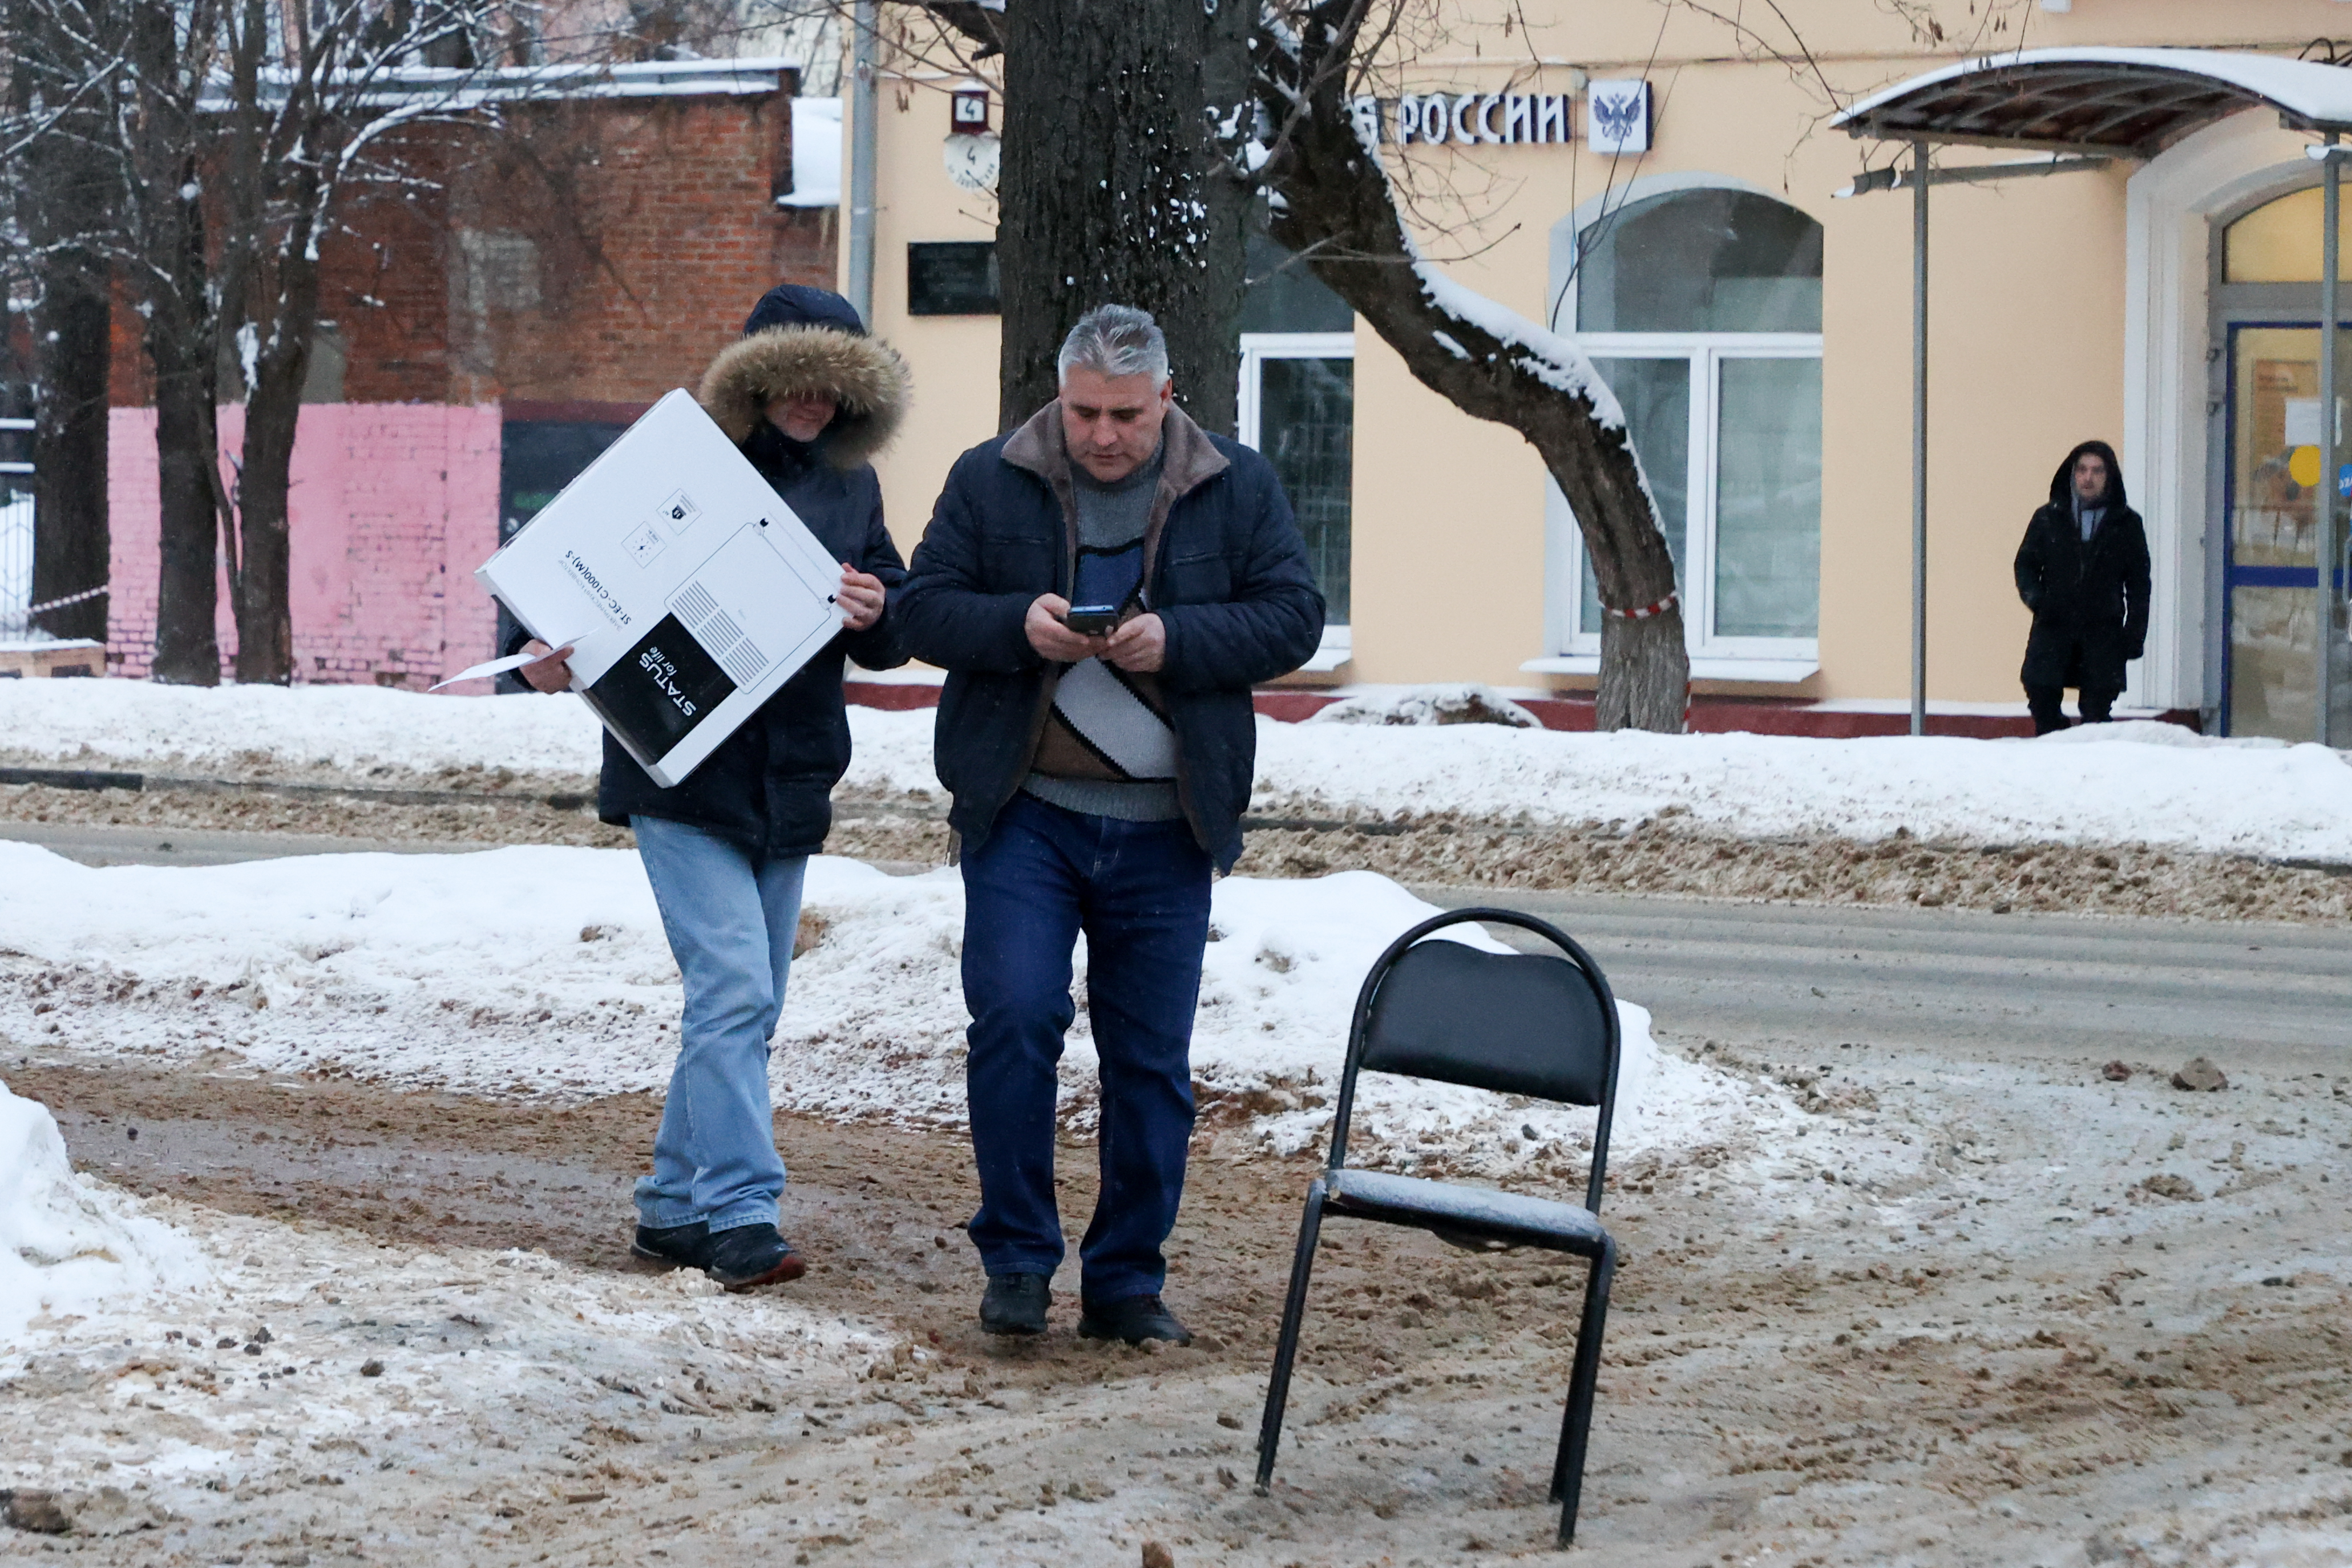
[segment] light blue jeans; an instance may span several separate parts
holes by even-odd
[[[807,868],[805,857],[761,858],[726,838],[680,822],[635,815],[630,821],[685,987],[681,1040],[656,1141],[652,1173],[638,1180],[634,1194],[643,1225],[662,1228],[705,1221],[713,1232],[755,1224],[775,1224],[787,1173],[774,1143],[768,1072],[772,1036],[782,1007]]]

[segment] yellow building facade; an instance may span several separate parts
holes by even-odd
[[[1986,53],[2081,45],[2218,48],[2290,58],[2352,25],[2339,0],[1994,0],[1937,8],[1942,37],[1852,0],[1794,0],[1764,35],[1652,0],[1486,0],[1440,8],[1443,22],[1379,75],[1382,147],[1430,254],[1459,283],[1581,342],[1622,401],[1680,563],[1696,694],[1893,710],[1906,703],[1910,664],[1912,212],[1907,194],[1836,195],[1899,153],[1832,126],[1838,108],[1921,73]],[[2155,563],[2150,636],[2121,708],[2200,713],[2209,731],[2308,736],[2315,611],[2292,583],[2311,574],[2309,447],[2317,418],[2318,166],[2275,112],[2249,109],[2139,162],[1933,191],[1927,692],[1940,711],[2022,712],[2018,670],[2029,623],[2011,574],[2021,532],[2071,447],[2096,437],[2116,447]],[[1599,631],[1573,517],[1517,434],[1465,416],[1415,382],[1379,336],[1271,254],[1244,323],[1243,436],[1275,455],[1298,502],[1336,607],[1321,679],[1360,684],[1471,681],[1570,695],[1592,686]],[[982,297],[996,211],[982,157],[957,142],[950,97],[973,80],[887,59],[880,81],[873,324],[914,366],[916,406],[881,471],[894,531],[911,549],[953,458],[996,433],[997,322]],[[2014,160],[2024,153],[1955,150],[1951,162]]]

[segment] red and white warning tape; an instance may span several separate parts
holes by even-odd
[[[65,607],[107,595],[111,588],[108,584],[30,606],[23,613],[28,617],[58,608]]]
[[[1654,604],[1624,611],[1604,605],[1604,613],[1610,616],[1636,621],[1650,618],[1664,613],[1678,604],[1678,590],[1670,593],[1664,598]]]

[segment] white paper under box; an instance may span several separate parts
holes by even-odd
[[[688,392],[668,393],[475,574],[532,635],[554,647],[572,644],[573,687],[635,759],[665,788],[680,782],[839,632],[839,565]]]

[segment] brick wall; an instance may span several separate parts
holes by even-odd
[[[291,607],[298,680],[425,685],[491,655],[496,609],[469,575],[497,545],[501,408],[541,419],[626,416],[677,385],[692,386],[763,290],[782,281],[835,285],[835,235],[829,209],[779,209],[772,199],[790,171],[791,73],[779,93],[575,100],[509,106],[499,132],[441,125],[412,132],[404,161],[425,179],[395,197],[353,202],[325,249],[319,315],[340,334],[345,359],[341,385],[302,409],[293,474]],[[108,658],[114,674],[144,676],[152,655],[157,570],[156,459],[150,376],[135,313],[116,314],[110,469],[113,575]],[[227,406],[219,421],[225,453],[242,441],[242,408]],[[218,623],[225,661],[236,645],[224,589]]]
[[[470,574],[496,548],[500,412],[497,405],[307,405],[301,413],[292,468],[289,598],[298,682],[369,682],[420,689],[494,654],[496,607]],[[159,517],[152,410],[116,409],[111,417],[110,464],[112,556],[108,658],[111,674],[143,677],[152,653],[157,589]],[[226,671],[236,642],[224,582],[217,623]],[[232,453],[242,437],[242,409],[231,407],[220,415],[224,451]]]
[[[834,286],[835,246],[829,209],[778,209],[772,195],[790,162],[790,92],[780,94],[577,100],[509,106],[499,132],[436,127],[405,154],[412,166],[439,172],[439,189],[354,206],[326,254],[320,314],[338,324],[349,347],[343,396],[354,402],[593,402],[646,405],[675,386],[692,385],[761,293],[780,281]]]

